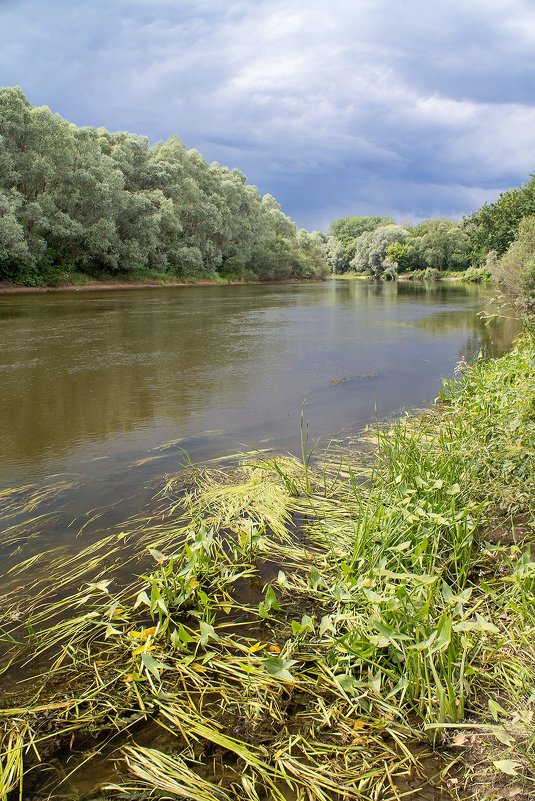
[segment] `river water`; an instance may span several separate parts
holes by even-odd
[[[29,548],[65,544],[96,509],[106,509],[105,524],[112,524],[152,495],[162,473],[177,471],[187,458],[195,462],[247,450],[264,448],[299,453],[301,408],[309,422],[309,442],[355,432],[367,423],[433,402],[441,387],[441,376],[451,376],[460,359],[501,353],[508,348],[518,328],[514,321],[501,319],[485,324],[478,315],[491,296],[486,288],[456,284],[424,285],[341,280],[322,283],[286,285],[214,286],[0,295],[0,489],[30,484],[38,488],[63,480],[73,485],[51,500],[46,510],[57,515]]]

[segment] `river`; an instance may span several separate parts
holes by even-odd
[[[451,376],[459,360],[498,354],[508,348],[518,329],[516,321],[496,319],[487,324],[478,316],[490,297],[489,289],[461,284],[422,284],[334,280],[311,284],[216,286],[0,295],[0,409],[0,489],[31,485],[36,490],[64,480],[64,488],[39,509],[46,517],[34,525],[23,554],[72,541],[82,525],[100,509],[97,528],[115,523],[154,494],[163,473],[180,469],[187,459],[197,462],[256,448],[300,452],[300,417],[303,404],[310,443],[356,432],[366,424],[432,402],[441,388],[441,376]],[[11,545],[4,547],[4,563],[21,558]]]

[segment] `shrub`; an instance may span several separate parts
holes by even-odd
[[[486,267],[478,267],[472,266],[465,271],[463,278],[466,281],[476,283],[487,282],[491,280],[492,274],[490,270]]]

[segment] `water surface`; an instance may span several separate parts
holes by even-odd
[[[316,284],[191,287],[10,295],[0,296],[0,411],[0,488],[32,483],[40,485],[63,476],[78,486],[50,503],[61,517],[41,534],[52,544],[68,540],[92,508],[108,508],[108,523],[144,501],[154,490],[156,477],[179,468],[187,455],[195,462],[249,449],[264,448],[300,452],[300,410],[306,398],[305,417],[310,419],[309,436],[327,442],[330,437],[357,430],[370,421],[430,403],[441,389],[441,376],[451,376],[459,359],[503,353],[517,331],[514,321],[498,320],[487,326],[478,315],[490,297],[485,288],[457,285],[427,285],[336,280]]]

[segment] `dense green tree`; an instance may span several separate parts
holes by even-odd
[[[506,253],[492,265],[492,272],[496,280],[511,294],[519,297],[523,304],[531,308],[535,308],[535,216],[527,216],[521,220],[516,238],[512,243]]]
[[[394,220],[386,216],[351,216],[337,219],[330,224],[329,235],[334,238],[341,244],[346,265],[345,269],[339,269],[335,272],[344,272],[348,269],[351,261],[355,255],[356,241],[362,234],[387,225],[393,224]]]
[[[357,238],[355,244],[355,254],[351,262],[351,268],[357,272],[368,273],[377,278],[382,275],[386,268],[392,266],[387,257],[387,250],[393,244],[399,242],[403,243],[407,236],[407,229],[395,224],[383,225],[371,231],[366,231]]]
[[[461,224],[448,219],[435,218],[423,222],[411,228],[404,244],[404,250],[399,254],[401,258],[400,269],[416,270],[433,269],[440,271],[451,270],[463,270],[470,266],[472,253],[470,237]],[[389,255],[394,256],[390,250]]]
[[[383,216],[352,216],[348,217],[340,218],[331,223],[329,229],[329,235],[336,237],[343,245],[358,237],[364,232],[373,230],[378,227],[394,223],[394,220],[389,217]]]
[[[510,190],[500,195],[494,203],[486,204],[465,219],[465,224],[473,245],[473,259],[482,262],[489,251],[495,251],[500,256],[505,253],[515,238],[521,221],[524,217],[535,215],[535,174],[525,185]]]
[[[330,268],[332,273],[339,274],[346,273],[349,269],[349,262],[346,258],[343,246],[339,240],[334,236],[327,236],[327,239],[323,247],[325,259]]]
[[[398,272],[404,272],[412,270],[413,268],[412,262],[409,253],[409,249],[406,242],[397,241],[387,247],[386,252],[386,256],[389,262],[395,266]]]
[[[0,88],[0,277],[28,284],[65,280],[75,271],[91,275],[135,275],[146,272],[187,277],[214,275],[260,279],[315,277],[326,273],[322,237],[299,232],[272,196],[261,197],[239,171],[206,162],[196,150],[187,151],[176,136],[152,147],[146,138],[123,132],[111,133],[102,128],[78,128],[44,107],[32,107],[19,88]]]

